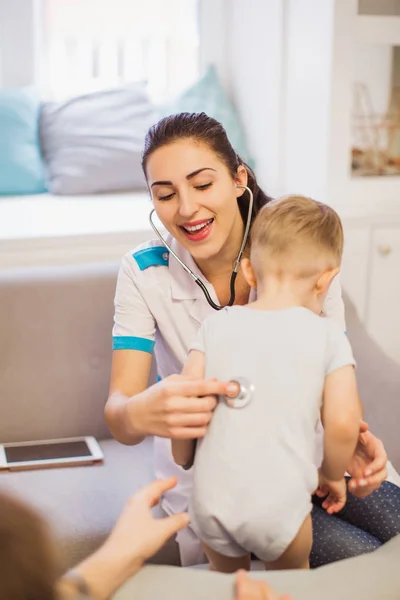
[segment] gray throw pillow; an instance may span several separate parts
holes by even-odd
[[[141,156],[146,131],[158,119],[143,84],[139,83],[120,88],[93,93],[73,98],[61,103],[50,102],[43,104],[40,119],[40,133],[41,147],[46,167],[49,192],[61,195],[87,194],[140,189],[145,189],[145,182],[141,167]]]

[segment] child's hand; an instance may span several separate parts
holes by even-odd
[[[319,470],[319,486],[315,494],[321,498],[326,497],[321,506],[326,510],[328,514],[333,514],[338,512],[343,509],[346,503],[347,495],[347,488],[344,476],[340,481],[334,481],[328,480]]]
[[[291,600],[289,596],[285,595],[280,595],[273,590],[265,581],[259,581],[250,579],[246,571],[241,570],[236,573],[236,591],[235,600]]]

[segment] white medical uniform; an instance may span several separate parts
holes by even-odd
[[[139,246],[124,256],[119,273],[115,298],[115,322],[113,330],[113,349],[136,349],[155,354],[158,374],[161,379],[173,374],[180,373],[192,342],[196,339],[199,327],[205,317],[216,312],[208,304],[200,288],[158,240],[152,240]],[[162,478],[176,475],[179,479],[178,485],[164,496],[162,506],[166,513],[171,514],[187,510],[192,487],[192,471],[185,471],[176,465],[173,459],[170,439],[155,438],[154,447],[156,476]],[[199,541],[190,526],[177,536],[183,566],[205,562]],[[324,307],[324,313],[333,319],[345,330],[344,308],[339,278],[335,277],[330,287]],[[214,289],[205,279],[188,252],[169,235],[165,239],[177,255],[197,274],[202,277],[214,302],[218,302]],[[319,450],[315,461],[319,467],[321,455]]]

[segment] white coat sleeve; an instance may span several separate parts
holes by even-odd
[[[155,320],[148,307],[144,298],[139,289],[139,281],[140,273],[130,255],[126,255],[122,260],[118,276],[114,301],[115,310],[114,315],[113,340],[113,350],[121,350],[125,349],[142,351],[152,353],[154,348],[155,340]]]

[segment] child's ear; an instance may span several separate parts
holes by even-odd
[[[316,290],[318,295],[322,295],[327,292],[332,281],[340,272],[340,268],[333,269],[329,269],[323,272],[319,277],[316,283]]]
[[[257,288],[257,283],[255,273],[251,263],[250,259],[244,257],[241,261],[240,265],[245,279],[248,284],[253,288]]]

